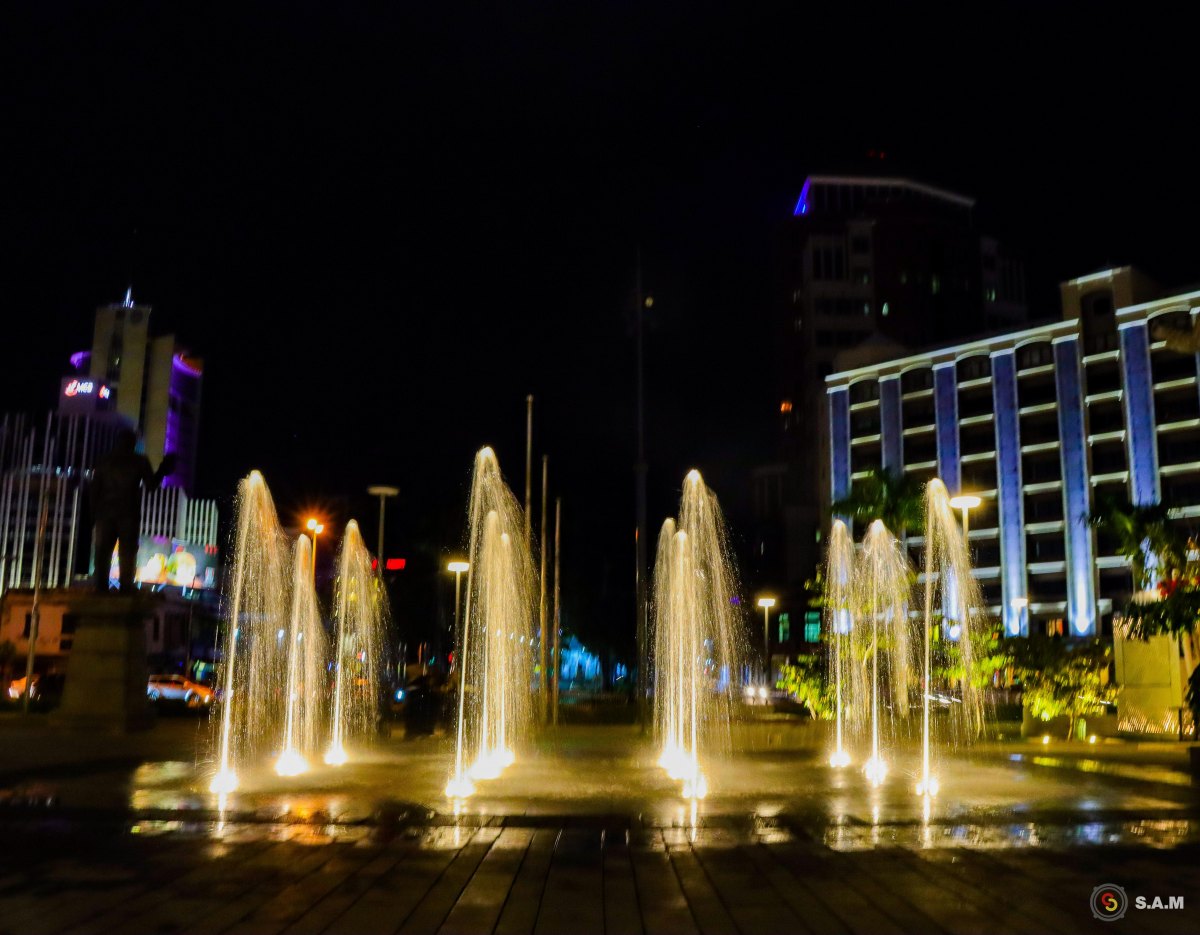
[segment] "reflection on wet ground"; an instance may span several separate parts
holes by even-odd
[[[679,787],[655,765],[656,752],[629,728],[567,728],[524,756],[497,781],[481,783],[478,796],[451,802],[441,793],[450,767],[450,743],[444,738],[385,742],[341,768],[319,766],[301,777],[279,778],[267,767],[244,771],[242,789],[225,797],[207,792],[208,764],[196,759],[153,759],[131,768],[103,767],[12,784],[6,791],[7,820],[120,820],[134,835],[176,835],[323,843],[374,834],[435,834],[441,828],[570,826],[585,822],[638,834],[650,829],[680,829],[766,841],[809,840],[839,850],[894,846],[1004,848],[1121,844],[1168,847],[1200,841],[1200,799],[1188,775],[1166,766],[1037,753],[1030,747],[993,756],[943,757],[939,765],[940,795],[931,799],[914,795],[915,757],[898,757],[884,786],[872,789],[855,769],[831,770],[817,750],[745,754],[709,765],[710,793],[701,803],[682,800]]]

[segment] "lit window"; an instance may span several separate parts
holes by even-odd
[[[790,618],[788,613],[784,612],[779,615],[778,622],[779,642],[783,643],[788,641],[790,637]]]
[[[887,317],[889,313],[889,305],[887,302],[883,302],[881,309],[881,314],[883,317]]]

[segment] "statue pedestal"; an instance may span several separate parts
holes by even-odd
[[[123,733],[149,729],[155,721],[147,699],[146,620],[152,613],[145,598],[135,596],[96,595],[77,604],[79,619],[67,667],[61,706],[49,716],[51,724],[65,729]]]

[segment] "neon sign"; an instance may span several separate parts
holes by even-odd
[[[111,389],[105,384],[98,385],[92,380],[70,379],[63,388],[63,395],[70,398],[81,396],[97,395],[99,399],[107,399],[111,397]]]

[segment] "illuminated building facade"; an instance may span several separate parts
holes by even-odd
[[[828,454],[821,431],[815,445],[813,427],[823,425],[825,397],[823,379],[834,370],[837,355],[865,343],[911,347],[924,346],[935,335],[950,341],[1017,327],[1026,319],[1024,266],[976,226],[974,200],[909,179],[813,174],[805,182],[782,236],[777,277],[780,284],[782,369],[781,396],[781,462],[787,469],[778,493],[779,473],[764,472],[756,480],[756,498],[765,501],[777,493],[783,508],[764,511],[762,543],[786,542],[776,569],[765,573],[794,587],[812,575],[822,553],[822,514],[812,490],[827,486]],[[787,529],[770,531],[770,516],[781,516]]]
[[[971,513],[970,541],[984,598],[1009,635],[1048,632],[1081,637],[1111,631],[1111,613],[1131,597],[1132,584],[1128,561],[1088,523],[1099,499],[1108,493],[1140,505],[1165,502],[1177,522],[1192,529],[1200,516],[1200,392],[1197,354],[1173,350],[1159,337],[1164,329],[1190,330],[1200,310],[1200,291],[1166,296],[1135,270],[1125,267],[1078,278],[1062,284],[1063,320],[833,373],[825,378],[830,482],[822,489],[825,511],[870,469],[882,467],[926,480],[938,475],[952,493],[977,493],[983,503]],[[908,542],[915,562],[924,542],[910,535]]]
[[[151,464],[157,464],[167,450],[178,453],[178,469],[165,480],[165,490],[144,493],[139,553],[147,554],[146,567],[139,561],[139,579],[151,586],[165,583],[150,572],[171,560],[200,570],[191,583],[202,590],[216,562],[217,515],[214,501],[192,499],[198,439],[202,363],[179,349],[173,336],[152,337],[149,330],[150,307],[137,305],[128,291],[123,301],[97,309],[92,349],[71,355],[72,372],[60,380],[58,409],[37,422],[21,414],[0,415],[0,594],[10,588],[69,587],[88,575],[91,547],[86,484],[96,460],[110,449],[117,431],[126,426],[140,432]]]

